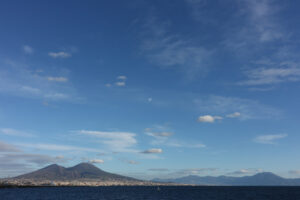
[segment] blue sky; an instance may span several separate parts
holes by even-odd
[[[286,177],[300,177],[299,144],[300,81],[299,36],[299,1],[251,0],[208,1],[204,0],[124,1],[92,1],[2,1],[0,5],[0,177],[12,176],[37,169],[52,163],[71,166],[80,162],[90,162],[107,171],[148,179],[155,177],[176,177],[188,175],[249,175],[264,171],[270,171]]]

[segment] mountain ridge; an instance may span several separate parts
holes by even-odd
[[[157,182],[165,182],[183,184],[207,185],[241,186],[300,186],[300,178],[296,178],[292,179],[286,178],[281,177],[273,173],[269,172],[263,172],[250,176],[237,177],[229,176],[201,176],[193,175],[176,178],[167,179],[163,179],[155,178],[157,179],[152,179],[152,181]]]
[[[133,178],[120,175],[107,172],[100,169],[92,164],[88,163],[81,163],[71,167],[65,167],[55,164],[50,165],[38,170],[25,174],[17,176],[11,179],[17,180],[19,179],[42,180],[52,180],[50,181],[58,180],[62,181],[63,180],[78,180],[85,179],[103,181],[112,181],[110,180],[119,181],[140,181],[138,180]]]

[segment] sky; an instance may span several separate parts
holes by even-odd
[[[0,2],[0,177],[9,177],[25,173],[55,163],[68,167],[83,162],[89,162],[106,171],[143,179],[179,177],[189,175],[213,175],[244,176],[266,171],[293,178],[300,177],[299,143],[300,109],[300,37],[299,13],[300,1],[260,0],[154,0],[52,1],[21,1],[11,0]]]

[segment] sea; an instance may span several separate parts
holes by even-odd
[[[300,200],[300,187],[237,187],[197,186],[171,186],[157,187],[141,186],[137,187],[133,186],[113,186],[109,187],[45,187],[11,188],[0,188],[0,200]]]

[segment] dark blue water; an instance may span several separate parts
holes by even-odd
[[[0,189],[0,200],[41,200],[43,199],[48,200],[52,199],[59,200],[77,200],[81,199],[90,200],[300,200],[300,187],[179,187],[160,187],[160,191],[155,187],[121,187],[52,187],[30,188],[4,188]]]

